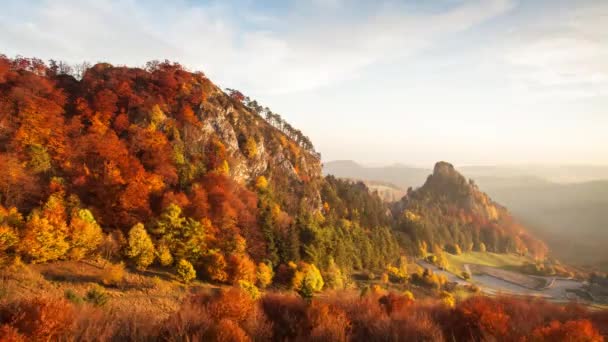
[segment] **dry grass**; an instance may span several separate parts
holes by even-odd
[[[0,336],[11,341],[60,340],[95,341],[183,341],[187,340],[224,341],[276,340],[361,341],[407,341],[482,340],[517,340],[546,327],[547,322],[557,321],[565,327],[573,326],[571,321],[576,320],[589,329],[586,333],[593,337],[608,331],[606,311],[591,311],[576,305],[565,306],[553,304],[540,300],[503,297],[491,298],[474,295],[458,301],[453,308],[435,298],[418,296],[414,299],[400,292],[372,291],[362,297],[359,290],[327,291],[308,302],[293,293],[268,292],[258,301],[236,288],[216,288],[197,283],[187,287],[156,273],[138,273],[125,270],[123,280],[117,285],[103,287],[103,267],[97,264],[61,262],[54,264],[31,266],[17,265],[19,271],[5,269],[0,274],[0,288],[4,294],[0,303]],[[63,299],[65,290],[72,290],[72,298],[83,298],[90,289],[97,287],[110,297],[106,305],[97,307],[85,301]],[[553,334],[562,330],[546,330]]]

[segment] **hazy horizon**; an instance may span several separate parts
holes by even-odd
[[[322,163],[349,162],[353,162],[363,167],[369,167],[373,168],[384,167],[408,167],[432,169],[435,163],[442,161],[448,162],[452,164],[456,167],[506,167],[521,168],[529,166],[536,167],[545,167],[549,168],[562,167],[591,167],[608,168],[608,163],[572,163],[566,162],[544,163],[509,162],[501,163],[479,163],[463,164],[455,163],[449,160],[443,159],[428,163],[417,163],[397,160],[390,162],[373,162],[367,163],[352,159],[341,159],[325,160],[324,157]]]
[[[168,58],[195,70],[202,70],[218,85],[237,89],[268,106],[310,137],[324,160],[352,160],[367,164],[388,164],[399,162],[428,166],[441,159],[460,165],[549,164],[608,164],[608,23],[608,1],[445,0],[429,2],[403,1],[369,2],[341,0],[289,1],[178,1],[174,2],[42,0],[6,3],[0,16],[0,32],[4,32],[0,53],[79,62],[86,60],[141,66],[148,60]]]

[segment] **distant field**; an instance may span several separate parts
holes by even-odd
[[[519,266],[526,262],[533,262],[532,258],[521,256],[514,254],[501,254],[486,252],[470,252],[459,255],[454,255],[446,253],[446,256],[449,262],[449,270],[459,275],[464,269],[464,264],[470,264],[487,266],[501,268],[511,268],[514,266]]]

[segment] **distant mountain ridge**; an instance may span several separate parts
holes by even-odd
[[[608,240],[608,217],[603,213],[608,206],[608,167],[575,165],[573,166],[533,166],[529,169],[519,166],[466,166],[457,168],[468,177],[474,179],[475,183],[495,200],[506,206],[513,215],[527,226],[529,230],[547,242],[553,254],[561,259],[578,264],[595,264],[608,260],[608,256],[604,256],[603,249]],[[422,185],[430,169],[409,167],[397,168],[392,166],[382,167],[366,167],[351,161],[325,162],[323,170],[324,174],[333,174],[339,177],[357,177],[363,180],[370,179],[390,182],[404,189],[408,187],[416,188]],[[570,181],[564,183],[557,181]]]
[[[405,190],[409,187],[416,187],[421,185],[431,171],[430,169],[406,166],[399,164],[383,167],[367,167],[350,160],[343,160],[339,161],[331,161],[323,164],[323,174],[332,174],[338,177],[384,182],[388,182],[396,185]]]
[[[544,256],[547,250],[546,246],[513,218],[506,208],[493,201],[487,194],[481,191],[473,181],[467,179],[455,169],[452,164],[445,162],[438,162],[424,184],[415,190],[409,190],[406,196],[393,205],[393,216],[401,218],[397,229],[412,239],[421,239],[433,246],[438,245],[447,249],[460,250],[485,250],[501,253],[530,253],[538,257]]]

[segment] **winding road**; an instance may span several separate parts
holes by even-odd
[[[506,294],[543,297],[550,300],[559,301],[565,301],[574,298],[574,294],[568,292],[567,290],[578,289],[582,288],[585,284],[584,282],[572,279],[564,279],[552,277],[536,277],[545,279],[548,286],[538,289],[533,289],[518,285],[514,283],[506,281],[500,278],[485,274],[472,274],[467,264],[465,267],[471,275],[471,279],[467,281],[448,271],[439,269],[438,267],[423,260],[420,260],[416,262],[421,267],[430,269],[437,274],[443,275],[451,282],[455,282],[460,285],[474,284],[478,286],[484,293],[492,295],[501,294]]]

